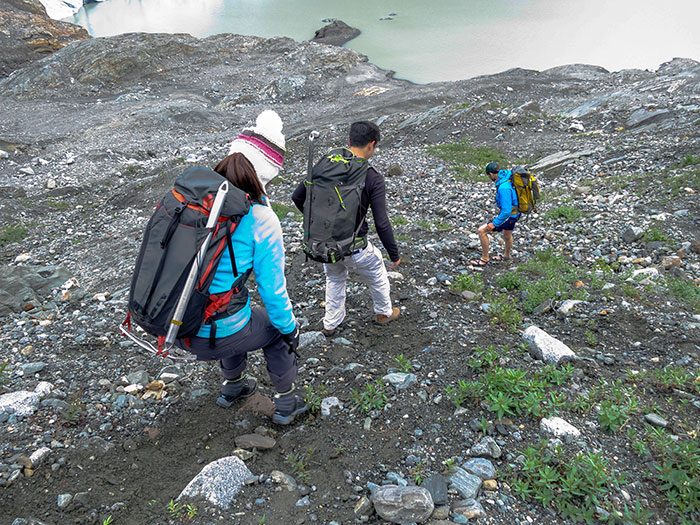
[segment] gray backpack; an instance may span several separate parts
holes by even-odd
[[[308,258],[322,263],[336,263],[352,253],[359,228],[358,219],[360,212],[361,195],[364,188],[368,165],[367,160],[355,156],[348,148],[336,148],[325,154],[313,168],[304,183],[306,187],[303,228],[304,232],[304,250]]]

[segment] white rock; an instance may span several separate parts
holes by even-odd
[[[48,179],[46,183],[46,188],[49,189],[54,189],[57,187],[57,183],[55,179]]]
[[[572,311],[577,304],[582,304],[586,301],[567,299],[561,303],[561,305],[557,308],[557,312],[564,315],[568,314]]]
[[[6,159],[9,158],[9,154],[5,151],[4,150],[0,150],[0,158]]]
[[[53,389],[54,385],[52,383],[45,381],[40,381],[35,388],[34,392],[42,397],[44,397],[50,393]]]
[[[17,391],[0,395],[0,411],[4,411],[12,414],[16,414],[20,416],[28,416],[32,414],[37,410],[41,397],[38,393],[26,391]]]
[[[575,353],[566,345],[536,326],[532,325],[525,329],[522,335],[522,339],[529,344],[530,353],[536,358],[544,361],[550,364],[557,364],[564,360],[575,359],[576,357]]]
[[[331,414],[331,409],[335,407],[342,409],[342,404],[338,398],[334,396],[330,397],[327,397],[322,400],[321,405],[321,415],[324,417],[329,417]]]
[[[307,348],[315,346],[321,346],[325,345],[327,340],[323,333],[319,331],[311,331],[309,332],[302,332],[300,336],[300,341],[299,346],[303,348]]]
[[[401,273],[393,271],[388,271],[387,274],[390,280],[403,281],[404,277]]]
[[[632,276],[633,279],[639,276],[643,276],[652,279],[657,279],[660,275],[658,269],[653,267],[651,268],[646,268],[635,270],[633,271]]]
[[[540,422],[540,427],[543,432],[550,434],[558,438],[564,438],[565,441],[570,442],[575,438],[580,437],[581,433],[578,429],[563,419],[558,417],[554,417],[550,418],[543,418]]]
[[[20,173],[28,175],[35,175],[35,174],[34,170],[30,167],[20,168]]]
[[[184,489],[177,499],[186,498],[204,498],[212,504],[222,508],[227,509],[234,499],[247,479],[253,475],[240,458],[233,456],[228,456],[215,461],[205,466],[202,470]]]
[[[31,464],[34,469],[38,468],[44,461],[47,456],[51,454],[51,449],[47,447],[41,447],[32,453],[29,457]]]
[[[27,253],[23,253],[16,256],[13,262],[16,264],[26,262],[32,259],[31,255]]]

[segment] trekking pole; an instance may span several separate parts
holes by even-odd
[[[182,320],[193,290],[203,261],[205,256],[222,208],[227,194],[229,190],[229,185],[228,181],[223,181],[219,187],[207,221],[206,227],[209,231],[192,263],[188,277],[173,314],[164,344],[165,352],[174,345],[179,329],[182,324]]]
[[[315,139],[321,134],[318,131],[314,130],[309,133],[309,144],[308,161],[307,180],[311,181],[311,175],[313,167],[313,147]]]

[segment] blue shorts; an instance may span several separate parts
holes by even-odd
[[[511,216],[504,222],[499,226],[495,227],[493,231],[500,232],[505,230],[508,231],[513,231],[516,224],[520,216]]]

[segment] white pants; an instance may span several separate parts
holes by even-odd
[[[387,273],[380,250],[368,242],[367,246],[357,254],[348,257],[337,263],[323,265],[326,276],[325,314],[323,321],[323,325],[326,330],[332,330],[342,323],[345,317],[346,284],[349,269],[357,272],[363,281],[368,285],[374,306],[374,314],[392,316],[392,304],[390,296],[390,286]]]

